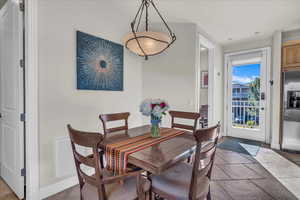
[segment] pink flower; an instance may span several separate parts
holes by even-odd
[[[164,108],[166,106],[165,102],[162,102],[160,105],[161,108]]]

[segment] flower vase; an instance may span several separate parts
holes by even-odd
[[[159,124],[161,123],[161,119],[155,117],[151,117],[151,136],[154,138],[160,137],[160,129]]]

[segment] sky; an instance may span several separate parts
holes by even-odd
[[[257,77],[261,76],[260,75],[260,64],[247,64],[249,65],[233,66],[232,71],[232,82],[234,83],[245,84],[249,83]]]

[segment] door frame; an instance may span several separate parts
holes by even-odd
[[[199,112],[200,108],[200,90],[201,76],[200,55],[201,51],[200,46],[201,44],[208,48],[208,80],[209,78],[208,87],[208,126],[210,126],[214,124],[214,95],[213,91],[214,85],[214,65],[215,51],[216,45],[210,40],[206,37],[200,33],[198,33],[198,37],[197,52],[196,61],[197,65],[196,72],[196,93],[195,91],[196,97],[196,112]]]
[[[271,140],[271,132],[270,134],[271,128],[270,122],[271,116],[271,47],[265,47],[261,48],[257,48],[248,50],[232,52],[224,54],[224,98],[225,96],[224,105],[224,128],[225,136],[229,136],[228,129],[228,117],[229,113],[228,102],[229,95],[228,94],[228,67],[230,56],[238,55],[240,54],[251,53],[259,51],[266,51],[266,69],[266,99],[265,112],[266,110],[265,121],[265,141],[268,145],[269,144]]]
[[[26,143],[25,147],[26,155],[26,198],[32,200],[39,200],[39,178],[40,180],[39,171],[39,154],[38,119],[38,0],[24,0],[25,8],[25,66],[26,70],[25,79],[25,95],[26,101],[25,105],[26,109],[26,129],[25,127],[26,135],[25,141]]]

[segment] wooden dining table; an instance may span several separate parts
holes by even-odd
[[[173,166],[177,163],[186,159],[194,153],[196,145],[193,134],[187,131],[185,133],[149,147],[131,154],[128,157],[128,163],[136,166],[156,175],[160,174],[167,169]],[[108,134],[102,143],[101,148],[105,149],[106,145],[117,142],[123,141],[131,138],[149,133],[151,128],[149,125],[141,126],[140,127],[132,128],[127,131],[121,131],[113,133]],[[166,128],[160,128],[163,129],[168,129],[168,131],[172,131],[176,132],[176,129]]]

